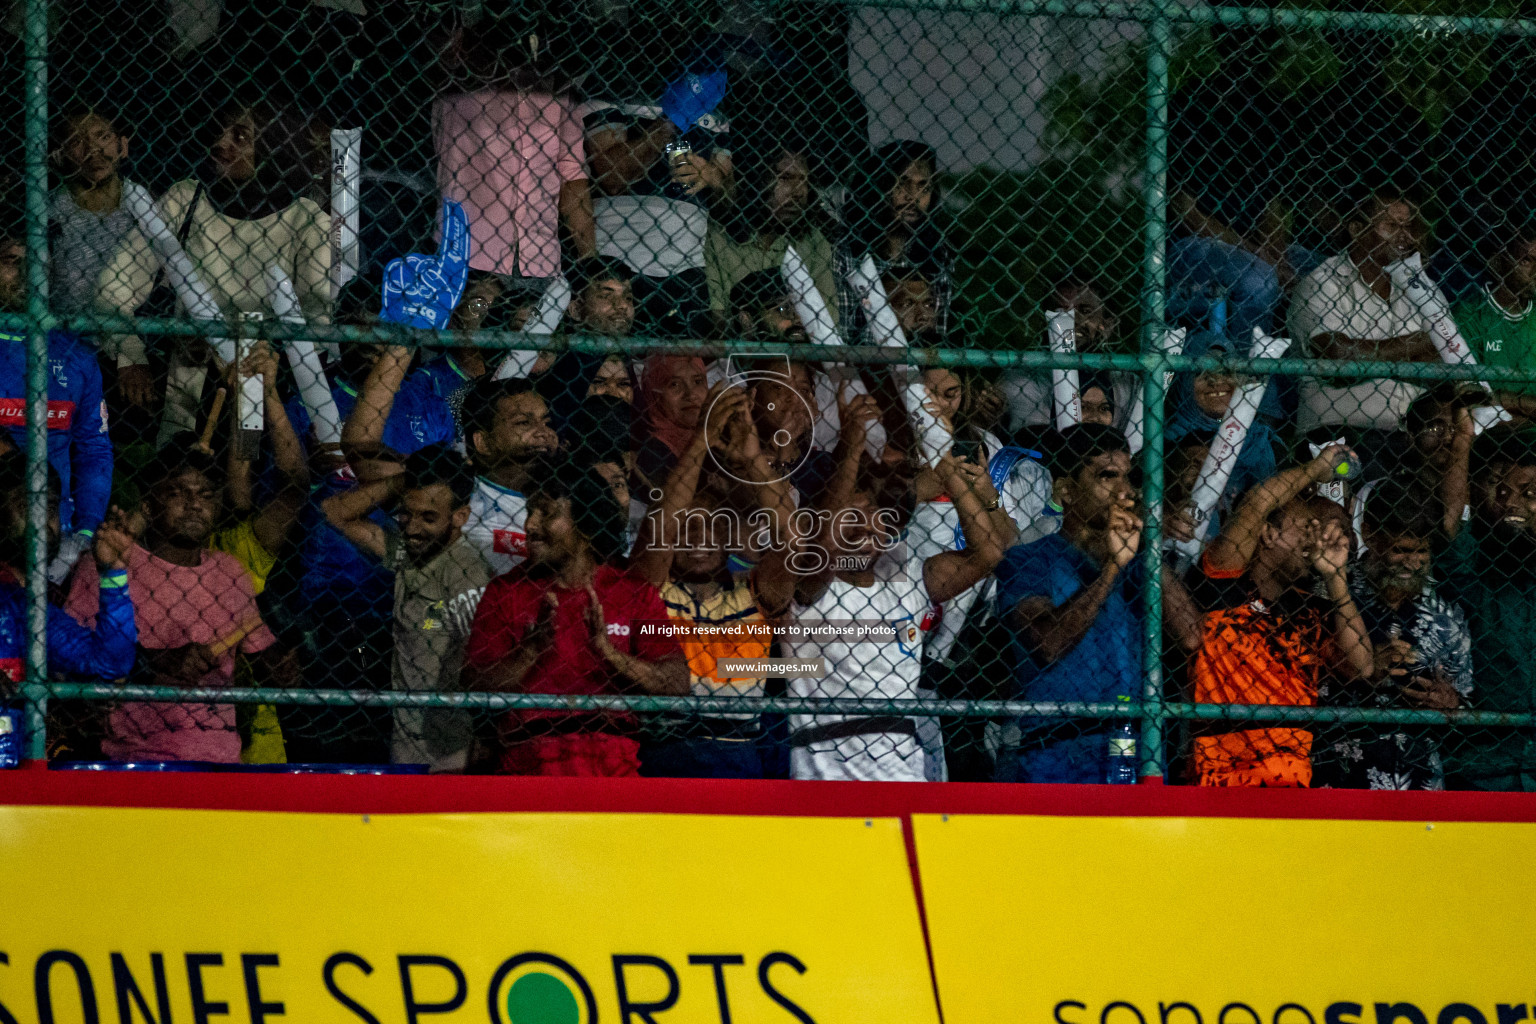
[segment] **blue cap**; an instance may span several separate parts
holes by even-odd
[[[680,131],[687,131],[703,117],[713,112],[723,99],[727,89],[727,72],[723,69],[700,74],[688,73],[668,84],[663,93],[661,101],[662,110]]]

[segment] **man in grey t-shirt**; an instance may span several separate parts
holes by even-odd
[[[135,223],[122,204],[121,164],[127,155],[130,141],[110,113],[92,107],[68,110],[61,121],[52,158],[65,183],[52,194],[49,217],[51,236],[51,299],[55,312],[66,314],[93,311],[99,275]]]
[[[476,548],[462,538],[476,478],[461,456],[441,444],[414,453],[407,461],[404,474],[378,480],[327,499],[322,505],[329,522],[360,550],[381,560],[395,575],[392,688],[405,691],[457,691],[463,655],[479,600],[493,573]],[[427,764],[433,773],[465,770],[473,731],[472,715],[461,710],[400,708],[395,711],[390,760],[397,764]],[[379,508],[398,494],[398,532],[382,525]]]

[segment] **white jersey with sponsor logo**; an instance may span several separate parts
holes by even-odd
[[[523,494],[480,477],[470,503],[470,515],[463,532],[465,539],[481,554],[495,575],[505,574],[526,559],[526,532],[527,501]]]
[[[824,660],[827,671],[825,678],[789,678],[788,693],[800,697],[910,699],[917,697],[925,635],[933,621],[933,608],[921,575],[921,563],[907,562],[912,567],[905,580],[882,580],[864,588],[836,579],[812,606],[793,605],[791,621],[800,628],[821,623],[886,623],[895,628],[895,639],[882,640],[786,638],[782,646],[785,657],[796,660]],[[925,754],[916,734],[916,723],[872,710],[866,716],[793,715],[789,718],[792,737],[791,772],[795,779],[834,779],[872,781],[925,781]],[[911,723],[910,727],[891,728],[892,720]]]

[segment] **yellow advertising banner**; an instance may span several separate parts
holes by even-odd
[[[931,981],[899,820],[602,813],[358,815],[0,806],[0,1024],[286,1024],[598,1024],[756,1024],[866,1021],[937,1022]]]
[[[949,815],[913,817],[936,975],[946,1024],[1385,1024],[1514,1024],[1532,1019],[1536,983],[1536,825],[1511,823]]]

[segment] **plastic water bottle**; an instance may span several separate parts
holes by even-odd
[[[0,769],[20,768],[23,753],[24,729],[24,708],[18,703],[0,703]]]
[[[1106,783],[1114,785],[1136,784],[1140,768],[1136,735],[1130,721],[1122,721],[1112,727],[1107,739]]]

